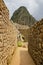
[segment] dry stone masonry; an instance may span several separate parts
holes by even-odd
[[[0,0],[0,65],[9,65],[7,64],[11,61],[8,60],[10,60],[12,55],[13,55],[15,48],[16,50],[17,44],[17,32],[16,28],[12,25],[14,24],[10,22],[12,21],[9,20],[9,11],[6,6],[3,0]]]
[[[21,33],[23,37],[25,42],[28,42],[28,32],[29,26],[16,23],[14,23],[15,27],[19,30],[17,31],[21,31],[19,32]],[[19,34],[18,33],[18,35],[19,35]]]
[[[43,65],[43,18],[41,21],[34,24],[29,30],[29,35],[28,42],[29,42],[28,46],[28,50],[30,53],[36,64],[37,65]]]

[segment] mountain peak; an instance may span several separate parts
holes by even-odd
[[[27,10],[28,9],[24,6],[22,6],[18,9],[23,9]]]
[[[10,18],[14,21],[12,22],[15,22],[19,24],[31,26],[32,25],[35,23],[36,19],[30,14],[25,6],[22,6],[19,8],[14,12],[12,17]]]

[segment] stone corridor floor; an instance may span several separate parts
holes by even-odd
[[[28,52],[28,49],[26,48],[18,47],[15,52],[15,54],[14,54],[10,65],[35,65],[33,61],[33,60]]]

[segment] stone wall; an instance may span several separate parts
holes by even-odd
[[[0,11],[3,13],[4,17],[9,19],[9,11],[6,6],[3,0],[0,0]]]
[[[9,64],[13,54],[17,46],[17,31],[14,25],[13,26],[13,22],[12,24],[10,20],[9,19],[9,12],[4,3],[3,0],[0,0],[0,65],[8,65]]]
[[[28,42],[28,30],[29,28],[25,29],[18,29],[23,36],[24,37],[24,41],[27,42]]]
[[[28,46],[28,50],[30,53],[32,57],[36,64],[37,65],[43,65],[43,18],[41,21],[34,24],[29,30],[28,35],[29,33],[28,38],[28,44],[29,42]]]
[[[25,25],[17,24],[19,23],[14,23],[15,26],[24,38],[24,41],[27,42],[28,42],[28,32],[29,26]]]

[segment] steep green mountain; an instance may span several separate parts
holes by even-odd
[[[30,14],[26,8],[27,7],[21,6],[19,9],[14,12],[12,18],[11,16],[11,20],[15,23],[15,22],[19,24],[31,26],[32,25],[36,22],[35,18],[31,15]]]

